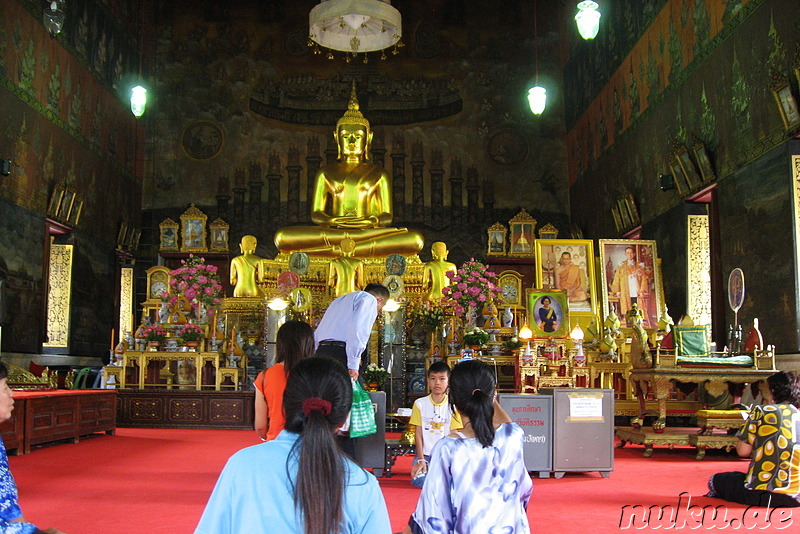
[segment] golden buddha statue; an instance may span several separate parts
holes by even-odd
[[[422,235],[404,228],[391,228],[392,216],[391,181],[385,170],[367,161],[372,137],[369,123],[359,110],[354,84],[346,113],[338,122],[334,133],[339,153],[339,162],[323,166],[317,173],[311,215],[312,222],[319,226],[303,226],[287,227],[276,232],[275,243],[280,252],[302,251],[312,255],[327,257],[337,257],[339,244],[344,238],[351,238],[355,243],[353,257],[382,257],[392,253],[411,255],[419,253],[424,241]]]
[[[434,242],[431,247],[432,260],[426,263],[423,268],[423,288],[425,299],[430,301],[439,302],[443,297],[442,289],[450,285],[450,281],[446,273],[450,271],[454,272],[458,271],[456,265],[447,261],[448,251],[445,242]]]
[[[355,241],[350,238],[345,238],[339,244],[342,256],[331,261],[329,269],[328,285],[334,288],[334,296],[337,297],[355,291],[359,288],[363,287],[364,283],[363,265],[361,261],[352,257],[353,252],[355,248]]]
[[[231,260],[230,271],[230,283],[234,286],[233,297],[264,297],[263,291],[257,283],[261,279],[263,274],[262,259],[254,254],[257,244],[257,239],[251,235],[243,236],[239,245],[242,255],[236,257]]]

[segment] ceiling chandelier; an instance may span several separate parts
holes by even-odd
[[[309,15],[309,46],[314,47],[314,54],[322,54],[320,47],[328,49],[327,58],[334,59],[334,51],[343,52],[347,62],[363,53],[363,62],[368,63],[367,53],[381,51],[381,59],[386,59],[385,48],[394,47],[392,53],[396,54],[402,45],[401,13],[387,0],[321,0],[319,4],[312,9]]]
[[[598,33],[601,14],[598,10],[599,6],[598,3],[591,0],[585,0],[577,4],[578,12],[575,18],[580,35],[586,40],[592,40]]]

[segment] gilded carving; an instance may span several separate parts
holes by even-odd
[[[687,219],[687,313],[694,318],[696,324],[709,324],[711,320],[710,251],[709,219],[707,215],[689,215]]]
[[[69,347],[69,325],[71,294],[71,276],[73,256],[73,245],[64,245],[52,243],[51,246],[49,268],[49,289],[47,303],[47,331],[48,339],[42,346],[65,348]]]

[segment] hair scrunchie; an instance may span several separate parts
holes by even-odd
[[[482,390],[478,388],[477,388],[472,391],[471,396],[475,397],[476,392],[478,392],[482,393]]]
[[[302,411],[307,418],[313,412],[318,412],[325,416],[329,415],[331,412],[332,406],[330,402],[321,398],[316,397],[312,397],[305,400],[302,404]]]

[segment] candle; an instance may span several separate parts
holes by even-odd
[[[115,333],[115,329],[112,329],[111,334],[111,340],[110,349],[113,351],[115,347],[114,345]]]

